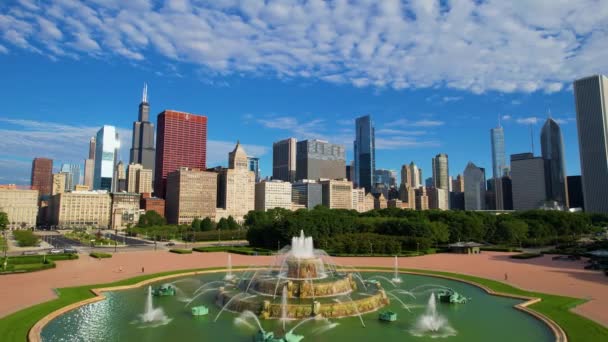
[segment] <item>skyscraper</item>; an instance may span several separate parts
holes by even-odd
[[[504,174],[506,166],[506,162],[504,140],[504,132],[503,127],[499,126],[490,130],[491,136],[492,167],[493,174],[492,175],[493,178],[501,178]]]
[[[436,188],[448,190],[449,188],[449,174],[448,155],[443,153],[436,155],[436,157],[432,159],[432,168],[433,184]]]
[[[607,105],[608,101],[608,77],[601,75],[595,75],[574,81],[574,92],[577,117],[577,123],[584,203],[585,210],[589,212],[603,213],[608,214],[608,111]]]
[[[464,171],[464,204],[465,210],[486,210],[486,204],[485,197],[486,189],[486,183],[485,170],[476,166],[473,162],[469,162]]]
[[[157,124],[157,140],[155,164],[154,190],[157,197],[165,198],[165,190],[167,174],[176,170],[181,167],[196,168],[206,170],[207,134],[207,117],[181,112],[170,110],[165,110],[158,115]]]
[[[401,170],[401,184],[404,184],[412,188],[416,188],[420,187],[422,183],[421,180],[421,169],[419,169],[413,161],[409,165],[407,164],[402,165]]]
[[[272,178],[274,179],[286,181],[290,182],[294,182],[296,177],[296,146],[297,140],[294,138],[289,138],[273,143],[273,169]]]
[[[545,178],[546,184],[547,200],[551,201],[555,201],[562,207],[567,208],[569,204],[568,200],[567,181],[563,140],[561,130],[558,124],[552,118],[548,118],[545,123],[541,131],[541,146],[542,156],[545,162]]]
[[[144,84],[142,100],[139,106],[138,120],[133,123],[132,147],[130,151],[130,163],[142,164],[145,169],[150,169],[154,171],[155,163],[154,130],[154,125],[149,120],[149,104],[147,100],[147,84]]]
[[[122,192],[127,190],[127,183],[126,172],[124,164],[122,161],[119,161],[116,166],[115,170],[114,179],[115,184],[114,189],[113,191],[118,192]]]
[[[218,177],[218,196],[217,194],[218,207],[224,209],[224,211],[218,210],[218,215],[228,216],[232,216],[238,221],[242,220],[247,213],[255,208],[255,173],[249,170],[247,159],[247,155],[241,144],[238,141],[233,151],[229,153],[229,167],[221,170]]]
[[[255,176],[255,179],[256,183],[261,181],[261,173],[259,165],[259,158],[255,157],[247,156],[248,162],[248,166],[250,171],[254,172]]]
[[[71,191],[75,189],[75,186],[80,184],[80,165],[76,164],[63,164],[60,171],[67,174],[65,184],[65,191]]]
[[[96,139],[95,164],[94,175],[94,190],[103,190],[114,191],[115,187],[113,177],[118,157],[120,144],[119,136],[114,126],[105,125],[97,132]]]
[[[84,163],[84,185],[88,186],[90,191],[93,189],[94,181],[95,158],[96,142],[95,137],[91,137],[89,144],[89,153],[87,158]]]
[[[512,188],[513,208],[516,210],[529,210],[541,208],[545,203],[546,197],[546,189],[544,161],[542,157],[536,157],[531,153],[523,153],[511,155],[511,178]]]
[[[306,140],[297,142],[296,149],[296,176],[297,180],[308,179],[316,180],[321,178],[332,179],[341,179],[345,178],[345,150],[344,146],[330,143],[326,141],[313,139],[315,140]]]
[[[46,158],[35,158],[32,163],[31,180],[31,186],[32,190],[38,190],[40,196],[47,196],[51,194],[52,184],[52,178],[53,160]]]
[[[375,133],[372,119],[370,115],[366,115],[356,119],[356,139],[354,143],[355,169],[355,186],[361,188],[365,188],[366,192],[370,192],[372,190],[375,167]]]

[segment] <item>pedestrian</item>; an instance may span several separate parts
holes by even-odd
[[[508,281],[508,275],[505,271],[504,278],[505,279],[503,280]]]
[[[119,265],[119,272],[122,272],[123,270],[122,264],[120,267]]]
[[[142,266],[141,272],[144,273],[144,267]]]

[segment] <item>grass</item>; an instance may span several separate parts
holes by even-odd
[[[170,249],[169,252],[179,254],[190,254],[192,253],[192,249],[183,249],[173,248],[175,249]]]
[[[61,260],[77,259],[79,255],[73,254],[57,254],[55,255],[46,255],[46,257],[42,255],[20,256],[11,256],[7,258],[8,260],[6,269],[4,269],[4,264],[5,258],[0,256],[0,274],[6,274],[38,271],[56,267],[54,261]]]
[[[112,256],[112,254],[107,253],[95,252],[91,252],[89,255],[94,258],[100,259],[105,258],[111,258]]]
[[[571,341],[608,341],[608,329],[588,319],[569,311],[570,309],[587,301],[586,300],[522,290],[501,282],[472,276],[445,272],[410,269],[401,269],[405,271],[409,271],[429,275],[447,276],[476,283],[487,287],[497,292],[530,297],[539,297],[542,301],[528,307],[550,318],[563,328]],[[145,280],[163,276],[195,271],[201,271],[199,269],[166,272],[140,276],[112,283],[90,285],[77,287],[63,288],[57,290],[59,298],[27,308],[0,319],[0,335],[3,341],[25,341],[30,328],[41,319],[50,313],[65,306],[93,297],[92,289],[98,288],[131,285]],[[376,266],[369,269],[381,269]],[[386,268],[387,272],[393,268]],[[208,270],[222,268],[209,268]]]
[[[225,252],[237,254],[248,255],[272,255],[273,251],[266,249],[249,247],[247,246],[212,246],[208,247],[199,247],[193,248],[193,251],[205,253],[206,252]]]

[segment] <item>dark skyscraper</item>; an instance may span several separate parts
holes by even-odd
[[[272,179],[281,180],[289,182],[294,182],[296,177],[296,146],[297,140],[294,138],[289,138],[273,143],[273,164]]]
[[[355,177],[354,182],[357,187],[364,188],[366,192],[370,192],[374,184],[375,158],[375,132],[372,120],[370,114],[356,119],[356,139],[354,143],[355,171]]]
[[[578,176],[567,176],[567,184],[569,204],[569,208],[579,208],[584,209],[584,203],[582,185],[582,180],[580,175]]]
[[[345,149],[343,145],[332,144],[326,141],[318,140],[305,140],[297,142],[296,149],[296,166],[297,180],[307,179],[316,180],[321,178],[326,179],[345,179]]]
[[[139,112],[138,121],[133,122],[133,130],[132,147],[130,151],[130,163],[142,164],[145,169],[151,169],[154,175],[155,161],[154,132],[154,125],[149,120],[149,104],[147,100],[147,86],[145,83],[144,86],[142,100],[139,106]]]
[[[548,118],[543,127],[541,133],[541,146],[542,156],[545,162],[545,176],[547,200],[551,201],[555,201],[560,205],[564,207],[568,207],[567,175],[566,172],[563,139],[560,127],[552,118]]]
[[[206,169],[207,135],[207,117],[181,112],[170,110],[165,110],[158,115],[157,124],[157,148],[156,148],[154,189],[156,196],[164,198],[167,175],[181,167]]]
[[[39,190],[39,196],[43,196],[51,194],[52,182],[53,160],[45,158],[35,158],[32,163],[31,182],[31,186],[33,190]]]

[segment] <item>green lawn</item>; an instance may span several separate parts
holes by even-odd
[[[540,297],[542,301],[529,307],[552,319],[564,329],[570,341],[608,341],[608,329],[590,320],[569,311],[572,307],[582,304],[586,300],[526,291],[511,286],[501,282],[472,276],[443,272],[409,269],[401,269],[405,271],[409,271],[431,275],[442,275],[473,282],[483,285],[497,292],[533,297]],[[26,341],[29,329],[38,321],[48,314],[60,308],[94,296],[90,289],[134,284],[140,281],[167,275],[178,274],[193,271],[202,271],[198,270],[181,270],[140,276],[114,283],[100,284],[58,289],[59,298],[25,309],[0,319],[0,335],[3,341]],[[379,269],[377,266],[372,269]]]

